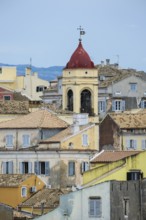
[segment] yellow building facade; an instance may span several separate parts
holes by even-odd
[[[43,181],[35,175],[30,175],[12,174],[7,174],[3,175],[0,175],[1,180],[0,181],[0,203],[2,203],[6,204],[15,208],[20,204],[28,199],[34,193],[39,190],[43,188],[45,185]]]
[[[116,180],[123,181],[130,180],[129,178],[128,180],[128,175],[132,175],[132,180],[134,180],[142,178],[146,178],[146,169],[144,161],[146,160],[146,151],[132,151],[128,153],[129,152],[125,153],[124,151],[119,154],[128,155],[122,158],[115,161],[108,161],[110,162],[105,161],[97,162],[93,164],[91,162],[90,170],[85,172],[83,175],[83,186],[87,186],[94,185],[98,183],[107,181],[112,180]],[[116,153],[118,154],[118,150]],[[111,155],[110,153],[110,157],[112,157]]]

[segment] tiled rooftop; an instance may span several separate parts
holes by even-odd
[[[32,174],[0,174],[0,187],[17,187],[17,186],[28,178],[32,176]]]
[[[0,129],[6,128],[64,128],[68,127],[68,124],[64,121],[60,119],[54,114],[50,113],[48,110],[44,109],[42,109],[28,114],[24,116],[18,117],[14,119],[8,121],[2,122],[0,124]]]
[[[137,71],[133,69],[120,69],[113,67],[109,65],[105,66],[99,66],[98,68],[99,76],[102,75],[110,78],[105,80],[104,80],[99,83],[99,87],[106,87],[110,85],[114,82],[117,82],[132,75],[133,75],[142,79],[142,80],[146,81],[146,74],[142,71]]]
[[[114,162],[119,160],[124,159],[131,156],[139,154],[142,151],[106,151],[102,150],[104,151],[99,152],[95,157],[90,160],[91,163],[105,163]]]
[[[127,129],[146,128],[146,111],[140,111],[140,112],[133,114],[135,113],[113,113],[109,114],[111,118],[115,121],[118,126],[123,129],[125,128]]]
[[[27,207],[31,206],[36,207],[41,207],[41,204],[44,203],[44,207],[53,208],[57,207],[59,204],[59,199],[60,195],[65,194],[70,192],[69,190],[65,189],[53,189],[45,188],[41,190],[36,193],[30,198],[28,200],[21,204],[22,207],[27,206]]]

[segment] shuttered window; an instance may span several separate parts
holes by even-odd
[[[44,162],[46,161],[35,161],[35,173],[39,175],[44,175],[49,176],[50,174],[50,165],[48,161]]]
[[[137,141],[133,139],[127,139],[126,143],[127,147],[126,145],[127,149],[132,150],[130,149],[135,149],[133,150],[137,149]]]
[[[6,147],[13,147],[13,135],[6,135]]]
[[[23,138],[22,143],[23,141],[22,146],[25,147],[29,147],[30,145],[30,135],[26,135],[26,134],[22,136],[22,140]]]
[[[20,162],[19,165],[20,174],[28,174],[32,173],[32,162]]]
[[[88,135],[87,134],[83,134],[82,137],[82,145],[84,146],[88,146]]]
[[[106,112],[106,101],[99,101],[98,104],[98,109],[99,113],[102,112]]]
[[[142,140],[142,150],[146,150],[146,140]]]
[[[7,162],[2,162],[2,170],[3,174],[13,174],[13,161],[5,161]]]
[[[113,100],[112,103],[112,111],[124,111],[125,109],[125,100]]]
[[[81,173],[85,172],[85,171],[89,170],[89,163],[84,161],[81,163]]]
[[[21,197],[26,197],[27,195],[27,188],[26,187],[22,187],[21,190]]]
[[[74,161],[70,161],[68,164],[68,176],[74,176],[75,174],[75,162]]]
[[[102,213],[101,200],[101,198],[99,197],[90,197],[89,200],[89,217],[101,217]]]

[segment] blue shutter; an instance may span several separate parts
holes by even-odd
[[[39,162],[37,161],[35,161],[35,167],[34,168],[35,174],[39,175],[40,173],[39,166]]]
[[[106,101],[107,100],[103,101],[103,112],[106,112]]]
[[[45,175],[49,176],[50,175],[50,171],[49,162],[47,162],[49,161],[45,162]]]
[[[6,162],[2,162],[3,172],[3,174],[6,174]]]
[[[32,173],[32,162],[28,162],[28,173]]]
[[[130,139],[127,139],[126,142],[126,148],[129,149],[130,147]]]
[[[71,176],[75,175],[75,162],[69,162],[69,176]]]
[[[87,134],[83,134],[82,139],[83,144],[82,142],[83,146],[88,146],[88,135]]]
[[[30,136],[28,135],[23,135],[23,147],[28,147],[30,144]]]
[[[144,108],[144,100],[141,100],[141,108]]]
[[[134,140],[134,149],[137,149],[137,142],[138,141]]]
[[[112,100],[112,111],[115,111],[115,100]]]
[[[23,163],[21,162],[19,162],[19,173],[22,174],[23,174]]]
[[[6,146],[9,147],[13,147],[13,135],[6,135]]]
[[[142,140],[142,150],[146,150],[146,140]]]
[[[13,161],[9,161],[8,166],[8,170],[9,174],[13,174]]]
[[[122,109],[120,110],[125,111],[125,100],[123,100],[122,99],[121,104]]]

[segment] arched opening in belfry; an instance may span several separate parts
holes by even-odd
[[[80,112],[83,113],[89,113],[90,116],[92,113],[92,109],[91,105],[92,107],[91,102],[91,92],[88,90],[86,89],[82,91],[81,96],[81,107]]]
[[[71,90],[69,90],[67,94],[67,108],[69,111],[73,111],[73,91]]]

